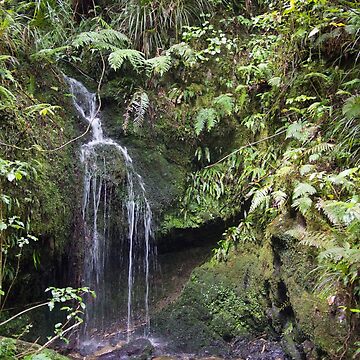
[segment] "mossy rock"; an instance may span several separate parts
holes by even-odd
[[[14,360],[19,358],[19,354],[25,354],[20,357],[25,360],[69,360],[69,358],[65,356],[59,354],[53,350],[49,349],[45,349],[41,350],[41,346],[37,344],[34,344],[27,342],[21,340],[3,337],[0,337],[0,359],[9,360]]]
[[[281,217],[272,223],[271,232],[273,249],[280,262],[277,277],[273,279],[273,283],[280,280],[285,284],[287,293],[286,295],[293,311],[295,324],[300,330],[303,337],[310,339],[318,348],[334,357],[340,347],[341,348],[347,332],[347,323],[341,319],[341,314],[338,309],[329,305],[326,299],[313,291],[318,279],[313,271],[316,267],[315,254],[313,250],[300,244],[300,239],[306,236],[306,228],[298,223],[295,219],[291,219],[288,217]]]
[[[269,320],[266,287],[267,277],[271,272],[271,251],[257,248],[258,252],[251,250],[251,246],[244,248],[241,256],[234,255],[225,263],[214,264],[210,262],[194,270],[179,299],[166,309],[157,314],[153,323],[156,331],[170,338],[172,345],[176,348],[191,352],[200,352],[215,342],[224,349],[234,337],[271,330],[268,328]]]

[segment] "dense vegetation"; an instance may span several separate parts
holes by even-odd
[[[79,181],[73,156],[74,146],[90,130],[75,126],[68,109],[71,105],[62,74],[77,73],[97,91],[102,102],[117,108],[112,130],[116,135],[138,140],[162,152],[175,163],[186,169],[188,176],[180,197],[161,213],[159,232],[162,236],[172,229],[198,227],[216,219],[232,220],[241,214],[242,220],[226,230],[214,253],[213,264],[225,262],[235,253],[241,253],[242,249],[263,246],[274,234],[274,228],[280,222],[314,259],[309,279],[316,296],[337,306],[346,325],[342,348],[328,351],[333,358],[355,358],[359,351],[359,317],[360,287],[359,280],[360,258],[360,152],[359,148],[360,112],[360,67],[359,63],[360,9],[356,2],[342,0],[238,1],[186,1],[182,0],[136,1],[39,0],[26,2],[6,0],[0,4],[0,144],[1,148],[0,175],[1,202],[0,213],[0,286],[1,322],[14,314],[5,310],[16,300],[17,306],[44,299],[41,285],[34,294],[23,291],[40,276],[45,286],[66,284],[69,278],[56,279],[54,267],[61,268],[64,258],[77,258],[78,246],[72,238],[74,209],[71,195]],[[89,289],[67,289],[62,300],[58,289],[53,289],[52,303],[76,298],[80,305],[66,308],[77,325],[82,304],[80,295]],[[14,336],[13,329],[0,328],[0,334]],[[15,348],[9,343],[6,352],[15,357]],[[30,330],[28,326],[21,324],[20,337]],[[46,274],[45,278],[36,273],[39,267]],[[62,331],[57,330],[54,336],[63,337]]]

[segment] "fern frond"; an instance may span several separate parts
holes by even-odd
[[[317,204],[317,208],[322,210],[331,223],[335,225],[343,225],[347,226],[351,224],[355,220],[360,220],[360,203],[356,202],[344,202],[340,201],[330,200],[325,201],[320,199]]]
[[[301,176],[303,176],[307,174],[313,170],[315,166],[310,164],[306,164],[302,166],[301,167],[299,171]]]
[[[5,103],[13,103],[16,99],[15,95],[9,90],[6,88],[2,86],[0,86],[0,100],[4,100]]]
[[[334,149],[335,145],[330,143],[323,142],[323,143],[316,144],[316,145],[307,150],[307,153],[310,154],[321,154],[323,153],[332,151]]]
[[[35,60],[42,60],[53,61],[55,57],[58,57],[64,53],[68,48],[68,46],[60,46],[62,47],[53,48],[43,49],[31,55],[31,58]]]
[[[356,96],[354,96],[347,99],[344,104],[342,110],[344,116],[349,120],[360,117],[360,95]]]
[[[87,46],[91,46],[95,48],[102,49],[107,49],[115,47],[120,48],[129,43],[128,37],[122,33],[118,31],[110,29],[104,29],[102,30],[85,32],[81,33],[73,40],[72,45],[76,48]]]
[[[313,201],[307,196],[303,196],[294,200],[291,206],[297,209],[301,214],[305,216],[310,211]]]
[[[269,192],[271,191],[271,187],[272,186],[268,185],[264,187],[255,191],[251,204],[249,212],[250,211],[251,212],[255,211],[258,207],[265,203],[268,204],[269,202],[270,197]]]
[[[218,116],[214,108],[202,108],[198,113],[196,117],[194,126],[196,135],[199,135],[204,129],[206,125],[207,127],[207,131],[209,131],[215,126],[218,121]]]
[[[290,138],[294,138],[298,140],[303,141],[307,140],[310,134],[308,123],[299,121],[300,122],[295,122],[289,125],[286,132],[286,139]]]
[[[141,70],[145,65],[145,59],[142,53],[136,50],[132,49],[118,49],[110,54],[108,59],[111,67],[112,69],[117,70],[121,67],[125,60],[128,60],[134,68],[137,71]]]
[[[284,192],[280,190],[276,190],[278,191],[275,191],[271,194],[274,200],[274,205],[279,208],[279,207],[283,206],[286,202],[287,198],[287,194]]]
[[[298,199],[298,198],[306,196],[315,194],[317,191],[311,184],[307,183],[299,183],[295,188],[293,194],[293,199]]]
[[[217,108],[220,115],[221,116],[227,115],[231,115],[234,109],[234,99],[232,98],[232,94],[222,94],[214,99],[214,104],[216,108]]]
[[[300,241],[300,244],[313,247],[320,249],[324,249],[329,247],[329,245],[333,244],[334,239],[325,232],[316,231],[313,232],[308,232],[304,238]]]
[[[164,56],[160,56],[145,60],[145,61],[147,68],[147,72],[149,76],[151,73],[158,74],[162,76],[167,72],[170,70],[172,63],[172,58],[168,55],[162,55]]]
[[[150,103],[148,96],[146,92],[142,90],[141,90],[139,91],[138,91],[133,95],[131,100],[127,108],[127,118],[129,113],[132,113],[134,122],[136,125],[140,126],[143,122],[145,118],[146,113],[149,107]]]

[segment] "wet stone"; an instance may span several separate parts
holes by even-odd
[[[288,360],[289,358],[279,343],[262,339],[257,339],[249,342],[249,339],[241,339],[236,341],[233,347],[233,355],[232,357],[240,359],[255,360]]]
[[[125,360],[129,359],[134,360],[145,360],[150,359],[153,352],[154,348],[150,341],[144,338],[140,338],[129,342],[121,348],[100,356],[96,359],[103,360]]]

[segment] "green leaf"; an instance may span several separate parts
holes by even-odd
[[[359,118],[360,116],[360,96],[354,96],[347,99],[344,104],[342,110],[343,115],[347,117],[346,118],[350,120],[354,118]]]
[[[117,70],[122,66],[125,60],[129,61],[136,71],[140,71],[142,69],[146,66],[144,55],[140,52],[136,50],[130,49],[118,49],[110,54],[108,59],[111,67],[112,69]]]
[[[299,183],[295,188],[293,194],[293,199],[297,199],[304,196],[311,195],[315,194],[317,191],[311,184],[307,183]]]
[[[196,117],[194,126],[196,135],[198,135],[204,130],[206,125],[207,131],[210,131],[216,124],[218,120],[218,116],[216,111],[212,108],[202,108],[198,113]]]
[[[222,94],[214,99],[214,105],[218,111],[219,115],[222,116],[227,115],[231,115],[233,111],[234,107],[234,99],[232,98],[232,94]]]
[[[123,47],[124,45],[129,43],[128,37],[122,33],[118,31],[110,29],[101,29],[103,30],[85,32],[81,33],[73,40],[72,45],[76,48],[87,46],[90,46],[97,49],[115,50],[115,48]]]
[[[311,207],[313,202],[312,201],[309,197],[305,196],[303,197],[297,198],[297,199],[293,201],[292,206],[293,207],[300,211],[300,212],[302,215],[306,215],[309,211]]]
[[[172,58],[168,55],[162,55],[164,56],[160,56],[153,58],[145,60],[145,65],[146,63],[148,75],[152,74],[150,73],[158,74],[162,76],[167,72],[170,70],[172,63]]]

